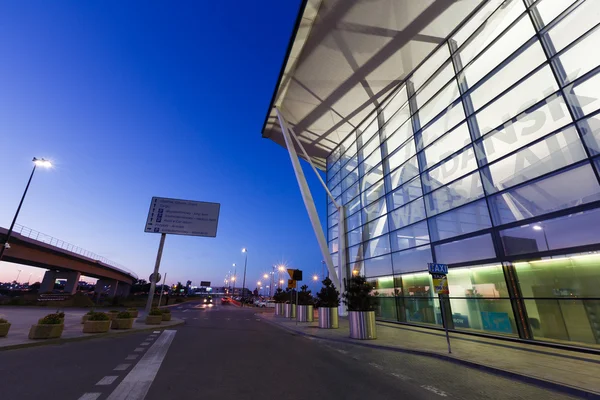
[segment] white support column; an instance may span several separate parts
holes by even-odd
[[[334,285],[340,289],[340,280],[335,272],[333,263],[323,229],[320,222],[312,196],[305,177],[301,167],[299,159],[296,151],[294,142],[288,129],[287,124],[277,108],[276,110],[279,122],[286,144],[295,174],[302,196],[303,200],[323,257],[325,261]]]

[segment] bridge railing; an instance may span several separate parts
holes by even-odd
[[[88,258],[99,261],[114,268],[130,275],[137,279],[139,277],[133,271],[117,263],[97,254],[46,234],[18,224],[14,225],[13,232],[40,242],[45,243],[58,248],[69,251]]]

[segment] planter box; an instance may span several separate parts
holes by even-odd
[[[42,319],[41,317],[38,321],[38,324],[42,324],[43,317]],[[59,319],[61,320],[61,324],[65,325],[64,324],[64,318]]]
[[[29,334],[29,339],[46,339],[59,338],[62,334],[64,328],[64,324],[56,324],[52,325],[48,324],[37,324],[31,326]]]
[[[296,318],[296,305],[294,304],[284,304],[284,314],[285,318]]]
[[[162,320],[162,315],[148,315],[145,320],[145,324],[150,325],[160,325]]]
[[[11,324],[9,323],[0,323],[0,337],[4,337],[7,336],[8,333],[11,326]]]
[[[350,337],[355,339],[368,340],[376,339],[375,311],[349,311],[348,316],[350,332]]]
[[[284,304],[282,303],[276,303],[275,306],[275,316],[278,317],[284,317]]]
[[[320,307],[318,310],[318,320],[319,328],[326,329],[335,329],[339,328],[338,307]]]
[[[162,321],[171,321],[171,313],[163,313],[162,316]]]
[[[108,315],[111,321],[115,319],[116,319],[116,317],[118,313],[119,312],[107,312],[106,314]]]
[[[110,320],[102,321],[92,321],[88,320],[84,323],[83,332],[84,333],[103,333],[107,332],[110,328],[111,321]]]
[[[89,316],[90,315],[86,314],[82,316],[81,324],[83,324],[88,320]]]
[[[136,318],[138,317],[139,311],[136,309],[128,309],[125,311],[129,312],[132,318]]]
[[[297,314],[297,321],[300,322],[313,322],[314,318],[313,305],[298,305]]]
[[[133,326],[134,318],[124,318],[126,319],[115,318],[115,319],[111,321],[111,329],[131,329]]]

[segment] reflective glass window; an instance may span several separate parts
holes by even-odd
[[[346,218],[346,227],[348,231],[350,231],[359,227],[363,224],[362,223],[361,213],[354,213]]]
[[[389,240],[389,236],[388,234],[375,238],[367,242],[365,246],[365,259],[380,256],[385,254],[389,254],[391,251]],[[391,273],[391,264],[390,269],[389,273]]]
[[[590,151],[592,155],[600,154],[600,115],[596,115],[596,116],[588,118],[578,123],[578,125],[583,134],[584,140],[586,145]]]
[[[574,127],[570,127],[520,151],[489,166],[489,179],[484,180],[486,191],[490,193],[508,188],[585,159],[586,155],[578,135]]]
[[[419,167],[418,161],[416,156],[412,157],[412,158],[390,174],[386,176],[386,183],[387,191],[391,191],[413,178],[419,174]]]
[[[421,159],[426,163],[421,167],[425,169],[437,163],[470,143],[471,139],[466,122],[460,126],[447,134],[431,145],[424,150],[424,157]]]
[[[566,96],[575,103],[580,110],[576,110],[580,117],[590,114],[600,108],[600,73],[598,73],[583,81],[579,81],[565,89]]]
[[[355,155],[346,160],[344,160],[345,163],[341,169],[341,174],[342,178],[346,177],[348,174],[355,170],[358,165],[358,157],[355,153]]]
[[[410,112],[408,102],[403,107],[392,116],[383,127],[382,130],[383,134],[383,138],[388,138],[392,136],[397,130],[397,129],[408,121],[410,122],[409,117],[410,119]],[[406,129],[403,130],[406,131]]]
[[[415,199],[422,196],[423,192],[422,193],[421,181],[419,177],[417,177],[403,185],[399,188],[391,193],[387,195],[388,201],[388,209],[392,210],[410,202]]]
[[[388,275],[392,273],[392,264],[390,254],[383,256],[369,259],[364,261],[364,265],[365,273],[370,277],[378,276],[383,275]]]
[[[381,164],[372,169],[367,173],[365,175],[361,180],[361,191],[365,191],[373,185],[380,181],[383,177],[383,172]]]
[[[423,186],[425,193],[443,186],[468,173],[478,168],[474,150],[471,145],[467,149],[457,154],[437,167],[425,172],[422,176]]]
[[[357,133],[357,141],[359,145],[359,148],[363,146],[368,143],[371,138],[377,134],[379,128],[376,116],[372,116],[364,123],[358,128]],[[359,154],[359,161],[361,161],[360,156],[360,151]]]
[[[358,170],[356,169],[350,173],[343,179],[342,184],[341,186],[342,190],[346,190],[356,183],[357,182],[359,177],[358,174]]]
[[[411,121],[408,120],[398,129],[395,132],[389,139],[384,142],[384,153],[386,157],[391,154],[409,139],[413,134]]]
[[[432,262],[432,255],[430,245],[419,247],[413,249],[392,253],[392,260],[394,273],[399,273],[420,271],[427,270],[427,264]]]
[[[555,49],[558,52],[567,46],[586,32],[600,22],[600,2],[592,0],[588,0],[577,7],[561,20],[546,33],[550,38]]]
[[[464,23],[464,25],[454,34],[452,38],[457,44],[457,46],[461,46],[479,29],[483,30],[488,24],[493,24],[493,20],[485,22],[496,10],[501,5],[506,1],[504,0],[488,0],[484,6],[480,8],[474,16]]]
[[[532,8],[536,9],[541,17],[544,26],[551,22],[572,4],[576,0],[541,0]]]
[[[458,123],[463,120],[465,116],[463,107],[461,102],[457,102],[452,108],[447,109],[445,113],[424,129],[421,133],[420,138],[419,149],[429,146],[431,143],[443,135]],[[454,130],[461,130],[468,134],[468,128],[466,124],[462,124]]]
[[[346,205],[360,193],[359,183],[357,182],[342,194],[342,204]]]
[[[390,238],[392,250],[395,252],[419,246],[429,243],[429,234],[426,220],[390,233]]]
[[[391,230],[395,230],[422,220],[426,217],[424,204],[423,203],[423,198],[419,198],[389,213],[389,222]]]
[[[454,70],[453,66],[451,62],[447,62],[445,66],[441,68],[439,72],[419,90],[417,94],[416,93],[417,104],[420,105],[424,104],[436,94],[443,87],[452,79],[454,78]],[[448,52],[447,48],[445,52]]]
[[[341,193],[342,189],[342,187],[343,186],[339,185],[332,189],[331,188],[331,192],[334,197],[339,197]],[[329,199],[328,201],[330,201]]]
[[[393,154],[386,159],[385,163],[387,166],[387,171],[392,171],[401,165],[410,158],[415,155],[416,150],[414,140],[410,140]]]
[[[431,237],[433,241],[445,240],[457,236],[470,233],[489,228],[492,226],[487,206],[486,201],[483,199],[455,209],[429,219],[429,225]]]
[[[593,32],[582,39],[575,45],[564,52],[559,58],[563,68],[564,68],[567,83],[571,82],[595,68],[600,64],[600,52],[597,51],[597,45],[600,41],[600,29],[596,28]]]
[[[459,206],[483,196],[483,190],[478,170],[477,171],[459,180],[454,182],[447,186],[436,190],[424,196],[428,215],[431,216]]]
[[[420,122],[423,127],[436,116],[440,113],[458,98],[459,94],[458,86],[456,80],[453,80],[434,97],[427,103],[420,108],[418,112]]]
[[[363,198],[363,205],[367,205],[378,199],[385,194],[384,182],[382,178],[381,180],[377,182],[362,192]]]
[[[392,98],[385,103],[382,109],[383,118],[385,122],[389,121],[394,114],[404,105],[405,105],[408,99],[405,84],[392,96]]]
[[[491,259],[496,257],[496,255],[493,244],[491,234],[485,234],[483,235],[459,240],[434,246],[435,251],[438,262],[449,264],[457,263],[480,260]]]
[[[449,50],[447,46],[440,46],[421,66],[414,71],[410,79],[414,86],[414,90],[418,91],[421,87],[435,72],[448,59],[450,55]]]
[[[348,248],[349,263],[351,264],[363,259],[364,258],[363,256],[364,248],[362,244],[358,244],[358,245],[351,247]]]
[[[368,235],[369,239],[370,238],[376,237],[388,232],[387,216],[383,216],[369,223],[364,227],[365,231]]]
[[[379,146],[380,144],[378,135],[377,135],[372,138],[369,141],[360,151],[359,149],[359,162],[361,162],[371,155]]]
[[[363,241],[362,228],[358,228],[350,231],[347,233],[348,243],[348,247],[351,247],[356,245],[362,242]]]
[[[339,237],[339,229],[338,225],[335,225],[335,226],[328,229],[328,241],[331,241]]]
[[[381,152],[377,149],[376,151],[371,154],[359,168],[361,175],[365,175],[365,172],[372,170],[373,167],[377,167],[375,169],[379,170],[380,173],[381,169]]]
[[[600,189],[591,166],[587,163],[583,165],[532,183],[517,188],[489,198],[490,206],[495,208],[496,212],[492,213],[496,224],[508,223],[583,204],[600,199]]]
[[[346,210],[349,216],[360,210],[361,206],[360,200],[360,196],[357,196],[346,205]]]
[[[385,198],[381,198],[380,200],[373,203],[363,208],[363,223],[367,223],[377,218],[386,214],[387,210],[386,205]]]

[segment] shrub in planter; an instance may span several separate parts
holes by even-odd
[[[111,320],[115,319],[117,315],[120,312],[117,310],[111,310],[107,313],[110,319]]]
[[[61,336],[64,326],[63,321],[58,314],[49,314],[40,320],[38,324],[31,326],[29,334],[29,339],[43,339],[58,338]]]
[[[82,316],[82,320],[81,323],[84,324],[88,319],[90,315],[94,314],[94,312],[96,311],[92,310],[88,312]]]
[[[137,308],[127,308],[126,312],[127,311],[130,315],[131,314],[132,319],[133,318],[137,318],[139,313]]]
[[[159,310],[162,312],[162,321],[171,321],[171,311],[168,309],[163,309]]]
[[[6,337],[8,333],[11,326],[11,325],[6,319],[0,318],[0,337]]]
[[[84,323],[83,333],[103,333],[109,331],[111,321],[109,316],[107,314],[100,312],[94,312],[93,314],[89,315],[88,319]]]
[[[319,327],[324,329],[339,328],[338,307],[340,303],[340,294],[333,284],[333,283],[328,277],[322,281],[323,286],[317,294],[319,307],[318,311],[319,319]]]
[[[158,325],[161,323],[162,319],[162,313],[158,308],[157,310],[156,308],[151,310],[149,314],[146,318],[145,323],[148,325]]]
[[[64,312],[61,312],[57,310],[56,313],[50,314],[48,315],[54,315],[62,321],[60,322],[64,324],[64,320],[65,316]],[[43,323],[41,322],[45,317],[38,320],[38,324],[39,324]]]
[[[130,312],[125,311],[123,312],[119,312],[116,317],[116,318],[112,320],[111,327],[111,329],[131,329],[133,325],[134,319],[134,318]]]
[[[376,330],[374,310],[376,299],[371,295],[372,287],[364,276],[353,276],[348,282],[345,293],[343,294],[344,302],[348,307],[349,315],[350,337],[357,339],[376,339]]]

